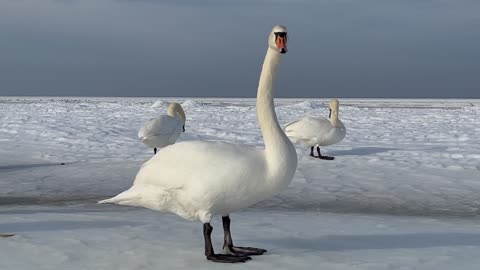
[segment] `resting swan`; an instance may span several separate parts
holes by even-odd
[[[338,99],[332,99],[330,102],[330,110],[329,119],[323,118],[324,117],[318,118],[307,117],[297,121],[287,124],[285,130],[288,137],[295,143],[300,143],[308,147],[311,147],[311,151],[310,156],[315,157],[314,152],[314,146],[317,146],[318,159],[332,160],[335,158],[333,157],[321,155],[319,146],[328,146],[340,142],[346,136],[346,129],[342,121],[338,118],[339,104]]]
[[[146,145],[151,148],[154,148],[154,155],[157,151],[157,148],[161,148],[175,143],[175,142],[180,135],[182,131],[185,132],[185,123],[186,119],[185,114],[180,104],[174,102],[169,105],[168,110],[168,115],[161,115],[160,117],[151,119],[139,130],[138,134],[138,138]]]
[[[174,144],[165,148],[142,165],[131,188],[113,198],[102,201],[99,203],[114,203],[123,205],[140,206],[159,211],[171,212],[189,220],[197,220],[203,223],[203,231],[205,243],[205,253],[207,260],[229,263],[244,262],[251,259],[248,255],[262,255],[267,250],[248,247],[237,247],[233,245],[230,230],[230,213],[249,206],[274,195],[287,187],[293,178],[297,165],[297,155],[294,147],[279,125],[274,108],[273,93],[273,82],[282,54],[287,53],[287,29],[283,26],[275,26],[268,38],[268,47],[260,77],[257,95],[257,115],[265,145],[265,150],[246,145],[227,143],[196,141],[187,141]],[[224,251],[229,254],[215,254],[211,240],[212,227],[210,223],[214,215],[221,215],[224,229]]]

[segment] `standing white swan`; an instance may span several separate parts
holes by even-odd
[[[230,213],[250,206],[279,192],[288,186],[294,175],[297,165],[297,155],[294,147],[279,125],[274,108],[272,88],[275,74],[281,59],[281,55],[287,52],[287,29],[283,26],[275,26],[268,38],[268,48],[262,69],[257,94],[257,115],[265,145],[265,150],[246,145],[214,142],[192,141],[181,142],[167,147],[154,156],[141,167],[131,188],[113,198],[102,201],[99,203],[114,203],[123,205],[140,206],[155,210],[172,212],[188,220],[198,220],[202,222],[205,242],[205,255],[208,260],[231,263],[242,262],[251,259],[248,255],[262,255],[267,250],[248,247],[237,247],[233,245],[230,230]],[[215,254],[211,240],[212,227],[210,222],[213,215],[222,215],[224,231],[224,251],[229,254]]]
[[[332,99],[330,102],[330,110],[329,119],[323,118],[324,117],[318,118],[307,117],[288,124],[286,125],[285,130],[288,137],[295,143],[300,143],[308,147],[311,147],[311,151],[310,156],[315,157],[314,152],[314,146],[317,146],[318,159],[332,160],[335,158],[333,157],[321,155],[319,146],[328,146],[340,142],[346,136],[346,129],[342,121],[338,118],[339,104],[338,99]]]
[[[159,117],[150,119],[144,126],[142,126],[138,133],[138,138],[146,145],[151,148],[154,148],[154,155],[157,151],[157,148],[161,148],[175,143],[175,142],[180,135],[182,131],[185,132],[185,125],[186,119],[184,111],[180,104],[174,102],[169,105],[168,110],[168,115],[162,115]]]

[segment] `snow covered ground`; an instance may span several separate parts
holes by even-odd
[[[254,99],[94,98],[0,97],[0,233],[16,233],[16,237],[0,239],[0,269],[222,269],[226,267],[264,269],[478,269],[480,259],[480,100],[428,100],[340,99],[340,117],[347,127],[347,137],[337,145],[323,148],[322,152],[337,157],[333,162],[308,158],[309,150],[298,146],[299,164],[296,175],[289,189],[275,197],[232,216],[233,238],[239,244],[256,246],[268,249],[268,253],[242,265],[229,266],[207,262],[203,255],[203,240],[200,224],[182,220],[174,215],[157,213],[146,209],[96,204],[97,200],[114,195],[130,187],[139,166],[154,153],[136,139],[138,128],[148,119],[166,111],[167,101],[182,101],[187,114],[186,133],[182,134],[181,140],[220,140],[262,146],[262,138],[256,121]],[[328,115],[327,99],[276,99],[277,113],[282,125],[306,115]],[[217,218],[213,224],[217,251],[221,246],[222,228]]]

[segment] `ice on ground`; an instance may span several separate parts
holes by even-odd
[[[187,221],[170,214],[159,214],[150,210],[106,205],[90,205],[86,206],[21,206],[1,207],[1,230],[18,233],[15,237],[0,240],[0,269],[129,269],[223,269],[232,267],[242,269],[363,269],[367,270],[402,269],[433,269],[440,270],[463,269],[477,270],[480,260],[480,224],[478,219],[443,219],[423,217],[397,217],[393,216],[346,214],[333,214],[317,212],[247,210],[232,215],[232,230],[235,244],[266,248],[268,252],[242,265],[230,266],[208,262],[203,255],[203,240],[201,224]],[[216,251],[221,251],[223,232],[218,218],[213,221],[213,240]]]
[[[298,144],[299,166],[295,178],[289,189],[272,200],[261,203],[257,207],[308,209],[348,212],[455,215],[460,216],[477,215],[480,205],[480,188],[478,175],[480,168],[480,149],[472,146],[480,145],[479,100],[369,100],[343,99],[339,115],[349,130],[343,142],[321,149],[326,154],[336,156],[336,161],[328,162],[311,159],[308,155],[309,151]],[[129,186],[140,164],[151,157],[151,151],[137,140],[137,130],[152,116],[145,111],[157,99],[137,98],[5,98],[0,99],[1,105],[0,144],[2,185],[1,194],[16,197],[24,195],[27,190],[40,196],[56,185],[65,190],[75,190],[75,194],[111,195]],[[187,114],[186,132],[178,140],[213,140],[264,146],[256,118],[254,99],[189,99],[183,103],[200,105]],[[328,115],[327,99],[308,100],[325,106],[306,111],[297,109],[298,100],[277,99],[277,114],[282,125],[306,115]],[[105,178],[105,188],[89,189],[88,184]],[[118,166],[123,173],[112,178],[112,166]],[[50,166],[50,164],[67,163],[66,167]],[[77,172],[73,176],[68,175],[69,170]]]
[[[157,100],[153,105],[152,103],[151,108],[156,109],[165,109],[169,106],[170,102],[163,100]]]
[[[325,106],[325,103],[321,101],[309,100],[305,100],[307,101],[304,101],[290,105],[285,105],[292,109],[305,110],[313,110],[326,107]],[[327,105],[327,109],[328,107],[328,103],[326,103]]]
[[[312,265],[329,269],[469,269],[477,269],[479,248],[480,168],[480,100],[424,100],[340,99],[340,117],[349,130],[346,138],[339,144],[323,148],[321,152],[337,157],[333,162],[310,159],[308,150],[298,146],[299,164],[293,183],[282,193],[233,216],[234,238],[242,244],[269,248],[269,255],[256,258],[245,267],[261,269],[311,269]],[[151,150],[137,140],[137,131],[152,115],[148,111],[159,98],[0,97],[0,233],[18,233],[14,238],[2,239],[0,246],[0,269],[135,269],[160,267],[177,268],[225,268],[204,261],[200,225],[182,220],[175,216],[137,208],[97,205],[96,201],[116,194],[130,187],[141,164],[151,157]],[[178,140],[212,140],[263,146],[263,140],[256,120],[255,99],[189,99],[169,98],[164,100],[183,102],[187,107],[186,131]],[[328,99],[276,99],[277,114],[282,125],[305,116],[328,116]],[[215,220],[214,229],[217,250],[221,245],[221,225]]]
[[[196,100],[188,99],[181,104],[183,108],[188,109],[201,108],[203,107],[203,103],[200,101]]]

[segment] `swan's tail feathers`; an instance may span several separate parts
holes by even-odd
[[[96,202],[99,204],[111,204],[116,203],[115,200],[116,197],[114,197],[112,198],[103,200]]]
[[[172,192],[167,191],[162,189],[140,186],[134,186],[128,190],[123,192],[112,198],[99,201],[98,204],[116,204],[130,206],[136,206],[143,207],[155,210],[160,211],[167,209],[173,195]]]
[[[130,205],[129,201],[130,202],[134,202],[138,200],[139,199],[138,192],[134,189],[132,188],[128,190],[121,193],[114,197],[107,199],[99,201],[97,202],[100,204],[115,204],[126,205]]]

